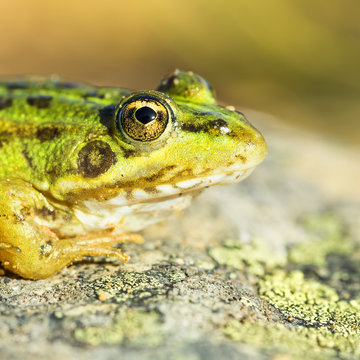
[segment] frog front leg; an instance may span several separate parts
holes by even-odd
[[[141,242],[141,236],[133,234],[118,234],[112,235],[110,231],[97,235],[69,238],[59,238],[49,227],[39,224],[36,220],[36,210],[40,209],[52,212],[56,211],[42,194],[29,184],[20,180],[9,181],[1,179],[0,184],[0,260],[4,268],[24,278],[33,279],[40,279],[48,277],[56,273],[73,262],[81,259],[85,256],[107,256],[116,257],[123,262],[128,261],[128,256],[124,254],[118,249],[113,247],[114,244],[130,241]]]

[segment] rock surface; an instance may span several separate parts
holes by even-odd
[[[50,279],[38,281],[23,280],[8,274],[0,277],[0,359],[55,359],[208,359],[355,359],[360,357],[360,194],[358,183],[360,176],[359,151],[292,129],[286,129],[264,115],[253,113],[248,117],[262,129],[269,144],[269,156],[250,178],[239,184],[210,189],[199,197],[183,215],[147,229],[143,234],[146,239],[143,245],[127,244],[123,249],[132,257],[128,264],[123,265],[112,259],[103,259],[84,261],[66,269]]]

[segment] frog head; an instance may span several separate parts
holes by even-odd
[[[71,164],[72,171],[57,180],[52,187],[53,196],[68,201],[78,201],[92,199],[104,201],[121,196],[123,203],[133,203],[147,201],[156,201],[195,192],[211,185],[239,181],[247,176],[264,158],[267,152],[264,137],[245,118],[243,114],[230,107],[217,105],[213,89],[205,79],[190,72],[177,71],[165,77],[156,91],[138,91],[126,93],[111,113],[104,133],[90,140],[86,139],[79,144],[68,160]]]

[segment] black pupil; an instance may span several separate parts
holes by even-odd
[[[156,118],[156,113],[152,108],[145,106],[136,111],[135,114],[136,119],[145,125],[152,121]]]

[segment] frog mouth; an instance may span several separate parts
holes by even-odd
[[[193,179],[183,181],[176,183],[174,187],[179,189],[186,190],[191,190],[194,188],[207,188],[213,185],[219,185],[235,183],[241,181],[250,175],[254,168],[250,168],[250,169],[227,172],[222,173]]]
[[[193,197],[201,193],[205,189],[215,185],[229,184],[241,181],[250,175],[254,168],[231,171],[190,179],[180,181],[173,184],[163,184],[155,186],[152,188],[140,189],[142,188],[137,188],[129,190],[123,196],[119,196],[112,199],[108,200],[108,205],[131,205],[139,203],[145,203],[160,202],[183,197]]]
[[[187,207],[193,198],[202,192],[202,190],[214,185],[238,182],[244,179],[252,172],[253,168],[243,170],[235,169],[231,171],[225,171],[221,173],[183,180],[169,184],[163,184],[144,189],[139,188],[131,189],[121,189],[117,196],[103,201],[86,200],[76,207],[75,214],[84,227],[88,231],[97,231],[121,224],[120,228],[122,232],[131,232],[140,230],[149,225],[164,219],[167,216],[175,211],[180,211]]]

